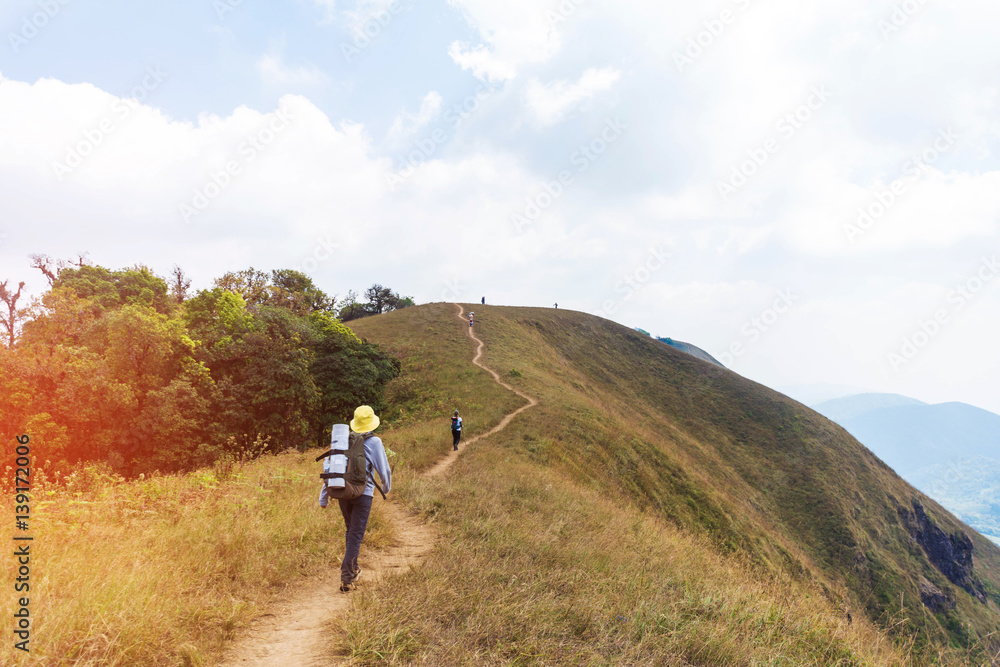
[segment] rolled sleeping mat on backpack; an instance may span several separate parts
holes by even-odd
[[[346,472],[347,463],[348,459],[346,455],[349,445],[350,427],[346,424],[337,424],[332,427],[331,444],[331,455],[324,460],[324,473],[332,473],[342,475]],[[341,476],[327,479],[327,487],[332,488],[344,489],[346,480]]]
[[[348,424],[336,424],[332,426],[331,441],[331,449],[346,452],[349,448],[350,432],[350,428]]]
[[[345,455],[333,455],[324,460],[323,470],[324,474],[333,473],[342,475],[346,472],[347,458]],[[327,485],[330,488],[344,489],[345,485],[345,480],[343,476],[331,477],[326,479]]]

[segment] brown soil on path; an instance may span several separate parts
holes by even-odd
[[[353,595],[340,592],[340,565],[336,561],[326,575],[306,581],[264,615],[255,620],[243,638],[236,643],[221,664],[227,667],[310,667],[329,666],[335,658],[331,657],[330,619],[348,613]],[[375,585],[383,578],[419,565],[422,559],[433,549],[437,536],[433,528],[421,522],[392,502],[384,502],[381,509],[394,528],[395,538],[390,548],[380,551],[363,550],[359,563],[363,571],[358,585],[362,588]],[[336,512],[339,521],[339,509],[332,503],[326,510]]]
[[[327,666],[341,661],[331,655],[330,620],[348,614],[353,595],[340,593],[339,563],[332,563],[328,573],[304,582],[272,607],[269,612],[256,619],[242,637],[233,644],[220,664],[225,667],[314,667]],[[395,538],[393,544],[381,552],[363,549],[359,564],[364,570],[358,585],[364,587],[375,585],[382,579],[418,565],[433,549],[437,539],[436,531],[392,502],[383,502],[380,508],[394,528]],[[453,452],[425,473],[428,478],[443,474],[469,446],[481,438],[497,433],[506,427],[512,419],[523,411],[538,404],[537,400],[515,389],[501,380],[499,374],[481,363],[484,344],[469,328],[468,336],[479,344],[473,363],[491,374],[497,383],[527,400],[526,404],[506,416],[491,430],[462,442],[459,451]],[[464,309],[458,304],[458,318],[465,324]],[[339,512],[334,504],[327,511]]]

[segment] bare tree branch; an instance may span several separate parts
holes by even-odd
[[[0,282],[0,298],[7,307],[8,312],[4,313],[0,310],[0,323],[4,328],[8,337],[8,349],[14,348],[18,326],[25,313],[23,308],[20,312],[17,308],[17,302],[21,296],[25,283],[23,281],[19,283],[17,291],[13,292],[7,289],[8,281]]]
[[[178,304],[182,304],[186,299],[192,281],[188,279],[182,268],[175,264],[172,269],[171,274],[170,285],[171,295],[174,297]]]
[[[46,254],[32,254],[28,256],[32,262],[31,267],[40,270],[48,280],[50,286],[52,286],[57,278],[57,274],[58,268],[55,261]]]

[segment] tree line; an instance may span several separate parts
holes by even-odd
[[[331,424],[345,421],[360,403],[382,409],[384,387],[400,373],[400,363],[377,346],[359,338],[341,322],[412,305],[413,301],[377,284],[366,290],[363,302],[352,292],[342,302],[324,293],[306,274],[291,270],[229,272],[214,281],[213,287],[191,293],[191,282],[177,266],[166,280],[141,264],[116,271],[91,264],[82,256],[75,262],[53,262],[45,256],[33,256],[34,265],[47,277],[50,286],[34,303],[20,304],[23,283],[15,290],[0,282],[0,319],[5,345],[0,346],[0,432],[6,442],[21,432],[31,434],[36,461],[67,469],[80,461],[104,461],[122,475],[176,471],[209,464],[223,456],[324,444]]]

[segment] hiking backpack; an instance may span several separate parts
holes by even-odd
[[[364,493],[369,476],[364,444],[367,439],[366,435],[349,431],[349,426],[342,424],[333,426],[331,449],[316,458],[317,462],[326,459],[320,478],[324,480],[329,498],[349,500],[360,497]],[[379,491],[385,497],[378,484],[372,478],[372,482]],[[341,457],[346,457],[346,464]],[[343,471],[337,470],[344,467]]]
[[[457,417],[452,417],[451,422],[451,431],[461,431],[462,427],[461,426],[461,419]]]

